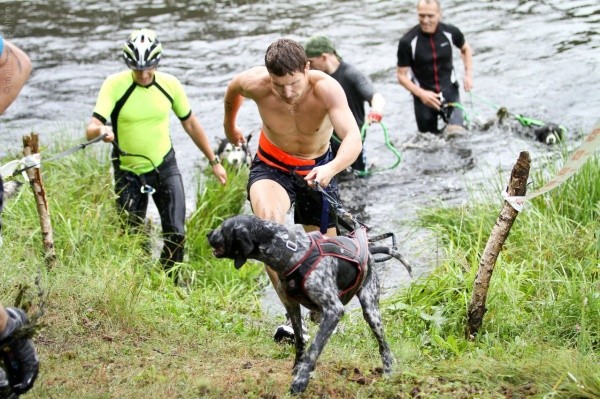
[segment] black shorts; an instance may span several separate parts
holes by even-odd
[[[285,189],[294,208],[294,222],[298,224],[320,226],[322,232],[324,225],[328,228],[337,227],[336,218],[333,212],[333,208],[321,193],[309,187],[302,176],[292,172],[286,172],[268,165],[257,156],[255,156],[251,165],[247,189],[249,197],[250,188],[256,181],[267,179],[275,182]],[[337,183],[334,177],[324,191],[335,201],[341,204]],[[327,163],[332,157],[330,150],[325,155],[317,160],[317,165]],[[321,224],[322,219],[325,223]]]

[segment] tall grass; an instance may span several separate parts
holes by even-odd
[[[600,229],[600,159],[594,156],[575,176],[553,191],[531,201],[518,216],[496,264],[489,291],[483,328],[476,343],[469,343],[464,338],[467,306],[471,298],[472,286],[480,258],[501,206],[495,198],[457,208],[433,208],[420,212],[420,224],[437,232],[446,250],[444,263],[428,276],[415,282],[404,291],[385,303],[387,320],[399,318],[403,321],[394,333],[403,338],[419,336],[424,351],[438,357],[465,359],[483,350],[486,356],[520,358],[526,353],[533,357],[543,357],[544,369],[554,376],[562,375],[560,385],[547,388],[551,392],[569,397],[600,397],[600,372],[597,364],[600,351],[600,272],[598,236]],[[557,359],[546,357],[551,352],[577,360],[581,373],[578,378],[570,365],[561,366]],[[518,364],[521,373],[529,366],[532,373],[541,366]],[[534,179],[543,182],[539,175],[534,172]],[[550,174],[558,170],[558,165],[553,165]],[[538,353],[542,346],[547,353]]]
[[[210,176],[202,179],[205,189],[199,190],[198,201],[201,205],[188,222],[188,245],[189,261],[181,268],[193,274],[194,278],[186,280],[188,289],[179,288],[163,272],[157,260],[147,248],[147,237],[124,228],[116,209],[107,146],[97,145],[42,166],[44,180],[54,232],[54,244],[59,262],[53,271],[48,271],[42,261],[43,257],[39,221],[33,196],[25,184],[17,198],[8,202],[4,214],[4,236],[3,257],[0,262],[3,275],[1,300],[6,304],[12,304],[23,282],[28,284],[28,303],[37,304],[35,278],[41,273],[43,277],[41,287],[50,297],[58,299],[61,309],[52,309],[51,314],[59,313],[64,317],[92,319],[98,317],[106,329],[116,324],[122,328],[142,328],[149,323],[165,322],[165,313],[179,320],[184,320],[192,314],[195,319],[208,320],[213,327],[229,329],[243,325],[249,310],[259,312],[260,266],[250,267],[239,273],[232,267],[231,262],[214,258],[207,248],[206,234],[224,215],[238,213],[244,205],[245,179],[248,170],[230,168],[228,187],[221,187]],[[44,151],[57,153],[74,144],[68,141]],[[212,308],[223,310],[221,319],[215,318],[211,311],[201,312]]]
[[[43,369],[30,397],[79,398],[205,397],[210,398],[286,398],[294,355],[293,347],[275,345],[271,339],[273,323],[261,311],[260,300],[266,280],[261,265],[251,263],[236,271],[231,261],[213,258],[205,236],[227,216],[245,212],[247,169],[229,169],[229,184],[223,188],[208,174],[199,175],[197,207],[187,221],[187,260],[179,266],[183,284],[179,285],[164,273],[153,253],[148,251],[146,236],[123,229],[114,201],[107,146],[97,145],[42,167],[53,226],[58,265],[49,272],[43,262],[42,243],[35,202],[27,185],[4,207],[4,244],[0,261],[0,301],[10,306],[24,286],[31,313],[40,306],[35,280],[39,274],[46,301],[43,330],[35,338]],[[501,205],[496,197],[464,207],[422,210],[417,221],[437,234],[445,252],[438,268],[382,302],[381,308],[389,344],[397,360],[396,373],[384,380],[373,367],[380,365],[377,346],[359,311],[349,310],[338,333],[333,335],[319,360],[315,376],[303,398],[439,398],[500,398],[511,397],[600,398],[599,352],[600,348],[599,190],[600,162],[596,157],[562,187],[532,201],[517,218],[494,271],[482,330],[474,342],[464,339],[467,308],[479,260]],[[55,153],[72,145],[67,142],[44,151]],[[316,326],[309,324],[309,334],[314,335]]]

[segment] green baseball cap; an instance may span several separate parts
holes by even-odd
[[[318,57],[324,53],[330,53],[334,54],[338,56],[333,43],[328,37],[321,35],[315,35],[310,37],[304,46],[305,53],[308,58],[314,57]]]

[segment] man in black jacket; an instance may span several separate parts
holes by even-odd
[[[446,132],[450,133],[462,130],[462,111],[455,107],[446,108],[447,104],[460,101],[458,82],[454,72],[452,55],[453,45],[460,49],[464,67],[464,91],[469,92],[472,87],[472,51],[470,46],[466,41],[461,31],[455,26],[441,22],[441,10],[438,0],[419,0],[417,4],[417,12],[420,23],[414,27],[400,39],[397,55],[397,78],[399,83],[413,94],[416,120],[420,132],[440,133],[438,126],[438,117],[441,111],[449,111],[443,115],[447,123]]]

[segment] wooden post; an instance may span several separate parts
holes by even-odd
[[[466,339],[474,339],[481,327],[484,315],[487,310],[485,306],[490,280],[499,254],[514,222],[518,213],[509,203],[505,201],[503,207],[493,228],[480,261],[478,272],[474,282],[472,298],[468,308],[466,334]],[[509,196],[524,196],[526,193],[526,186],[529,174],[531,160],[528,152],[521,152],[517,161],[512,171],[507,191]]]
[[[39,168],[31,168],[26,171],[36,202],[39,216],[44,248],[45,258],[48,268],[51,269],[56,265],[56,255],[53,238],[53,231],[49,214],[49,208],[43,183],[41,173]],[[39,137],[36,133],[32,133],[28,136],[23,136],[24,156],[30,156],[39,153]]]

